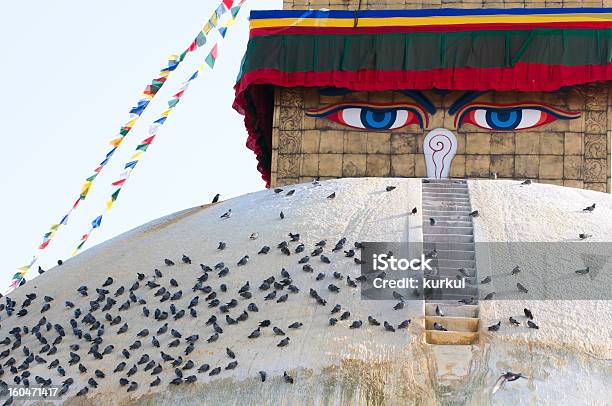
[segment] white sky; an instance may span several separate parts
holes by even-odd
[[[0,14],[0,76],[3,80],[0,102],[2,152],[0,160],[0,211],[3,225],[0,240],[0,291],[4,292],[17,267],[28,263],[50,225],[59,221],[77,197],[84,179],[90,175],[109,149],[108,141],[116,136],[119,128],[129,117],[128,112],[138,99],[142,90],[164,65],[169,54],[183,52],[218,4],[218,0],[168,2],[156,0],[108,0],[101,2],[69,0],[39,1],[5,3]],[[253,153],[245,147],[246,134],[241,117],[232,109],[233,87],[248,38],[248,15],[251,9],[282,9],[282,0],[249,0],[241,11],[237,22],[220,45],[220,51],[214,71],[207,71],[194,82],[134,171],[111,212],[105,215],[102,226],[88,241],[88,248],[151,220],[182,209],[209,202],[216,192],[227,198],[264,188]],[[81,235],[89,230],[91,220],[104,211],[104,204],[113,189],[111,185],[138,143],[147,136],[147,127],[165,107],[168,98],[203,60],[213,40],[192,55],[171,76],[96,182],[88,197],[73,214],[68,226],[62,228],[39,262],[46,270],[60,258],[69,258]],[[33,269],[27,279],[38,274]]]

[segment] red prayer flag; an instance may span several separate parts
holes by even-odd
[[[114,186],[121,186],[125,183],[127,179],[122,179],[117,181],[116,181],[111,184]]]

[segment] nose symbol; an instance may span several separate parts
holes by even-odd
[[[437,128],[430,131],[424,139],[423,148],[426,164],[428,178],[440,179],[449,177],[452,162],[457,150],[457,140],[454,134],[449,130],[442,128]]]

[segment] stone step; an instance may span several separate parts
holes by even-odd
[[[445,316],[441,317],[437,316],[425,316],[425,326],[426,330],[434,330],[433,324],[438,323],[445,327],[448,331],[469,332],[479,332],[479,318]]]
[[[445,250],[436,248],[437,253],[437,259],[442,259],[465,260],[475,260],[475,252],[472,250]],[[425,250],[425,252],[431,252],[431,250]]]
[[[422,190],[422,194],[425,200],[432,198],[436,198],[454,200],[469,200],[469,196],[467,193],[455,192],[442,192],[430,190]]]
[[[475,251],[475,243],[457,243],[435,242],[423,242],[423,249],[426,251],[431,251],[435,249],[439,251],[447,250],[466,251]]]
[[[425,300],[428,302],[438,302],[443,300],[447,300],[453,302],[457,304],[463,304],[459,301],[466,299],[471,300],[470,304],[473,305],[478,303],[478,297],[470,295],[452,294],[447,294],[441,295],[435,292],[426,292],[424,295]]]
[[[429,302],[425,304],[425,316],[436,316],[435,310],[437,305],[444,316],[476,318],[479,314],[479,306],[475,305],[460,305],[454,302]]]
[[[458,275],[463,275],[457,270],[461,267],[453,267],[437,266],[437,276],[447,276],[454,277]],[[476,271],[473,263],[472,267],[463,267],[468,277],[476,277]],[[435,265],[433,261],[429,264]]]
[[[429,234],[427,235],[423,235],[424,242],[433,243],[431,242],[436,242],[466,243],[470,243],[474,242],[473,236],[457,235],[445,235]]]
[[[446,331],[442,331],[428,330],[424,332],[426,336],[426,341],[428,344],[447,345],[469,345],[477,343],[479,338],[479,332],[466,332]]]
[[[437,225],[433,226],[427,225],[423,225],[423,234],[450,234],[469,235],[473,235],[473,227],[457,227],[439,226]]]
[[[428,212],[448,212],[453,213],[456,215],[460,215],[458,212],[461,212],[461,215],[467,216],[468,216],[471,211],[469,205],[435,205],[424,203],[422,207],[424,214]]]
[[[441,268],[454,268],[456,271],[460,268],[464,268],[466,269],[471,268],[475,268],[475,260],[458,259],[434,258],[430,263],[430,265]]]

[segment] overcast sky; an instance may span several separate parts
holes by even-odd
[[[173,2],[154,0],[110,0],[99,2],[69,0],[8,2],[0,14],[0,36],[2,95],[0,99],[2,152],[0,159],[0,208],[3,223],[0,239],[0,291],[4,292],[17,267],[28,263],[48,228],[65,214],[78,195],[80,187],[109,149],[108,141],[116,136],[119,128],[129,117],[128,112],[138,99],[141,91],[164,65],[167,55],[183,51],[220,2],[216,0],[184,0]],[[90,247],[156,218],[190,207],[209,202],[216,193],[229,198],[264,188],[253,153],[245,148],[246,134],[241,117],[232,109],[233,87],[248,38],[248,14],[251,9],[282,9],[282,0],[249,0],[223,42],[214,71],[208,71],[194,82],[131,176],[113,210],[104,217],[103,224],[88,241]],[[40,263],[45,269],[70,256],[81,235],[89,230],[91,220],[103,212],[105,203],[113,189],[109,183],[115,180],[137,144],[145,138],[148,126],[165,107],[168,98],[203,60],[209,46],[190,56],[172,76],[94,184],[93,189],[41,257]],[[34,269],[27,279],[37,274]]]

